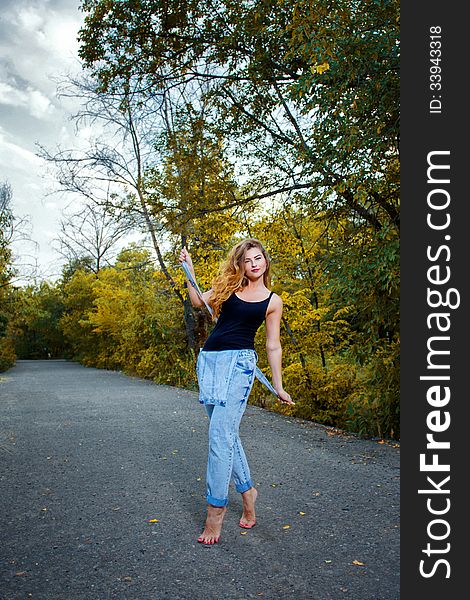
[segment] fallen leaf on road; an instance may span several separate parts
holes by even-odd
[[[360,561],[356,560],[354,560],[353,559],[352,564],[359,566],[364,566],[364,563]]]
[[[20,577],[27,575],[25,571],[20,571],[15,573],[15,576]]]
[[[156,523],[160,521],[157,519],[150,519],[146,522],[151,523]]]
[[[306,515],[306,513],[301,511],[299,511],[299,515],[304,516]]]
[[[241,534],[239,535],[247,535],[248,532],[244,531],[239,533]]]
[[[288,525],[285,525],[284,524],[283,529],[288,529],[292,526]]]

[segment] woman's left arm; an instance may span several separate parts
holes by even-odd
[[[289,404],[295,404],[288,393],[283,389],[282,380],[282,349],[280,341],[280,325],[282,314],[283,304],[281,298],[274,294],[271,299],[268,312],[266,318],[266,345],[268,362],[271,369],[273,385],[281,402]]]

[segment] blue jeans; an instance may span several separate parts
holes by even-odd
[[[204,404],[210,420],[209,429],[209,445],[207,471],[207,488],[206,499],[208,504],[221,507],[228,505],[229,484],[232,479],[238,492],[242,493],[250,489],[253,485],[247,460],[239,435],[239,427],[254,380],[257,356],[255,350],[246,349],[211,352],[201,351],[198,360],[198,376],[200,387],[200,401]]]

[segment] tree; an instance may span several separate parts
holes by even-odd
[[[160,162],[147,171],[147,184],[150,191],[149,200],[153,212],[164,225],[172,244],[172,251],[168,256],[168,263],[176,267],[176,257],[182,244],[190,247],[202,289],[208,289],[227,248],[231,246],[235,236],[239,236],[244,227],[247,211],[252,213],[260,210],[259,201],[243,198],[243,189],[238,185],[232,163],[228,160],[224,140],[220,132],[208,126],[205,117],[205,104],[194,105],[190,102],[174,107],[168,100],[165,115],[166,127],[159,140]],[[206,311],[192,308],[188,297],[184,304],[186,319],[190,318],[193,323],[194,338],[189,340],[189,346],[197,351],[203,344],[207,335],[210,320]]]
[[[144,175],[146,168],[151,164],[153,153],[151,133],[158,118],[155,108],[143,105],[129,81],[121,92],[111,93],[100,92],[90,80],[71,80],[61,93],[65,95],[73,95],[83,102],[83,107],[74,117],[79,127],[84,122],[107,132],[84,150],[65,150],[58,148],[57,152],[52,153],[44,147],[40,147],[40,155],[55,167],[57,180],[63,189],[89,199],[93,203],[103,206],[121,219],[127,218],[133,226],[142,228],[150,238],[159,265],[169,285],[183,304],[184,299],[168,269],[163,257],[160,234],[162,227],[151,212],[148,202],[148,192]],[[100,187],[105,197],[100,197]],[[110,186],[115,186],[115,190],[110,190]]]
[[[92,333],[92,327],[87,320],[86,314],[93,309],[95,296],[93,289],[93,283],[96,278],[95,274],[79,267],[65,280],[59,283],[63,297],[64,309],[59,321],[59,326],[70,349],[72,357],[77,360],[81,360],[87,364],[92,364],[91,359],[97,356],[100,350],[97,340],[93,340]]]
[[[328,237],[324,240],[320,262],[328,278],[331,311],[340,311],[351,327],[351,341],[347,351],[349,358],[357,361],[360,367],[361,388],[350,401],[348,409],[349,415],[348,426],[362,433],[371,432],[379,436],[399,437],[400,427],[399,408],[400,394],[400,334],[399,325],[400,303],[400,265],[399,238],[394,227],[384,228],[373,236],[370,231],[357,230],[346,221],[330,227]]]
[[[0,289],[6,287],[9,283],[13,274],[12,263],[11,242],[13,241],[14,229],[14,219],[11,206],[13,194],[11,186],[7,181],[0,184]]]
[[[35,276],[37,266],[35,262],[35,258],[26,254],[24,249],[21,256],[14,255],[13,250],[13,244],[19,242],[36,245],[30,238],[30,222],[28,216],[22,216],[14,213],[12,208],[13,198],[13,189],[7,180],[0,184],[0,288],[10,285],[18,279],[21,274],[21,279],[31,279]]]
[[[385,223],[398,227],[397,165],[398,147],[398,14],[399,6],[397,0],[335,0],[326,6],[321,0],[302,0],[294,4],[275,0],[240,1],[227,0],[204,3],[197,0],[152,0],[127,3],[110,3],[103,0],[84,1],[85,24],[80,33],[80,55],[103,89],[116,89],[132,76],[139,81],[141,90],[196,89],[200,83],[200,94],[211,100],[210,115],[215,127],[222,128],[235,155],[245,163],[246,174],[261,173],[259,195],[269,196],[298,189],[310,190],[304,201],[330,211],[343,212],[379,230]]]
[[[14,350],[12,322],[12,318],[14,309],[15,293],[12,283],[12,279],[14,272],[12,261],[12,255],[11,244],[14,238],[15,230],[15,221],[11,205],[13,196],[12,188],[7,181],[0,183],[0,372],[6,369],[14,364],[16,357]]]
[[[14,338],[16,355],[21,359],[37,359],[62,358],[69,355],[69,349],[59,325],[64,310],[63,297],[60,287],[43,281],[39,286],[28,286],[18,289],[16,296],[14,323],[15,334]]]
[[[166,261],[162,248],[169,242],[176,244],[186,243],[188,236],[201,239],[203,231],[210,240],[210,231],[218,231],[217,242],[221,239],[221,222],[226,230],[229,211],[254,202],[250,199],[242,201],[237,194],[237,185],[225,156],[221,136],[208,132],[204,118],[204,104],[197,109],[186,99],[175,106],[166,92],[143,103],[140,88],[132,81],[127,83],[122,91],[101,91],[89,81],[71,81],[61,92],[73,96],[83,100],[83,107],[75,116],[78,126],[85,124],[104,129],[107,133],[84,150],[58,150],[55,154],[42,147],[40,155],[55,167],[57,179],[63,189],[88,199],[90,206],[97,205],[118,222],[143,229],[150,238],[160,268],[169,287],[183,306],[189,347],[196,351],[207,328],[207,324],[199,311],[193,309],[169,266],[174,260]],[[90,248],[92,242],[83,239],[83,226],[77,221],[75,231],[69,229],[69,240],[64,229],[62,239],[69,251],[76,250],[79,236],[81,249]],[[214,224],[213,228],[206,226],[209,213]],[[94,257],[100,253],[95,241]]]
[[[60,232],[58,240],[60,253],[67,259],[67,264],[89,258],[90,266],[93,272],[98,273],[102,266],[110,263],[116,254],[116,247],[121,240],[129,231],[129,224],[124,220],[117,217],[110,211],[108,206],[100,207],[94,204],[88,203],[80,210],[63,218],[60,224]]]

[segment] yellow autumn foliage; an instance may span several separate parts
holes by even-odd
[[[344,248],[343,229],[331,230],[327,239],[322,221],[307,214],[290,214],[285,206],[271,213],[252,215],[249,232],[264,241],[272,257],[273,289],[282,297],[284,307],[281,331],[284,385],[296,402],[294,407],[281,406],[257,381],[249,401],[272,410],[334,426],[358,430],[363,433],[395,431],[394,404],[398,342],[372,341],[371,359],[363,363],[355,358],[355,348],[367,349],[366,335],[375,336],[373,313],[364,323],[369,325],[370,335],[358,323],[358,310],[368,310],[372,307],[380,278],[371,273],[370,284],[362,278],[357,292],[352,285],[354,275],[349,269],[344,282],[335,262],[338,252],[342,262],[338,266],[346,266],[343,250],[353,259],[351,248]],[[195,367],[196,353],[188,346],[183,307],[168,279],[148,252],[130,247],[121,253],[114,266],[103,269],[96,275],[78,270],[64,286],[66,311],[60,320],[64,333],[74,348],[75,356],[85,364],[120,370],[166,384],[197,390]],[[190,245],[198,281],[202,290],[208,289],[222,259],[233,242],[243,236],[242,224],[235,218],[227,221],[228,229],[222,230],[220,220],[215,214],[204,220],[192,222],[193,232],[198,238]],[[186,295],[184,274],[177,261],[178,239],[176,235],[165,257],[171,278],[179,294]],[[270,376],[265,346],[265,333],[263,325],[257,333],[255,342],[261,370]],[[202,330],[207,335],[213,325],[204,310],[194,310],[195,318],[204,324]],[[388,270],[382,286],[390,290],[391,281]],[[362,259],[367,270],[367,260],[377,260],[365,254]],[[382,321],[386,314],[379,303]],[[395,318],[391,312],[387,319]]]

